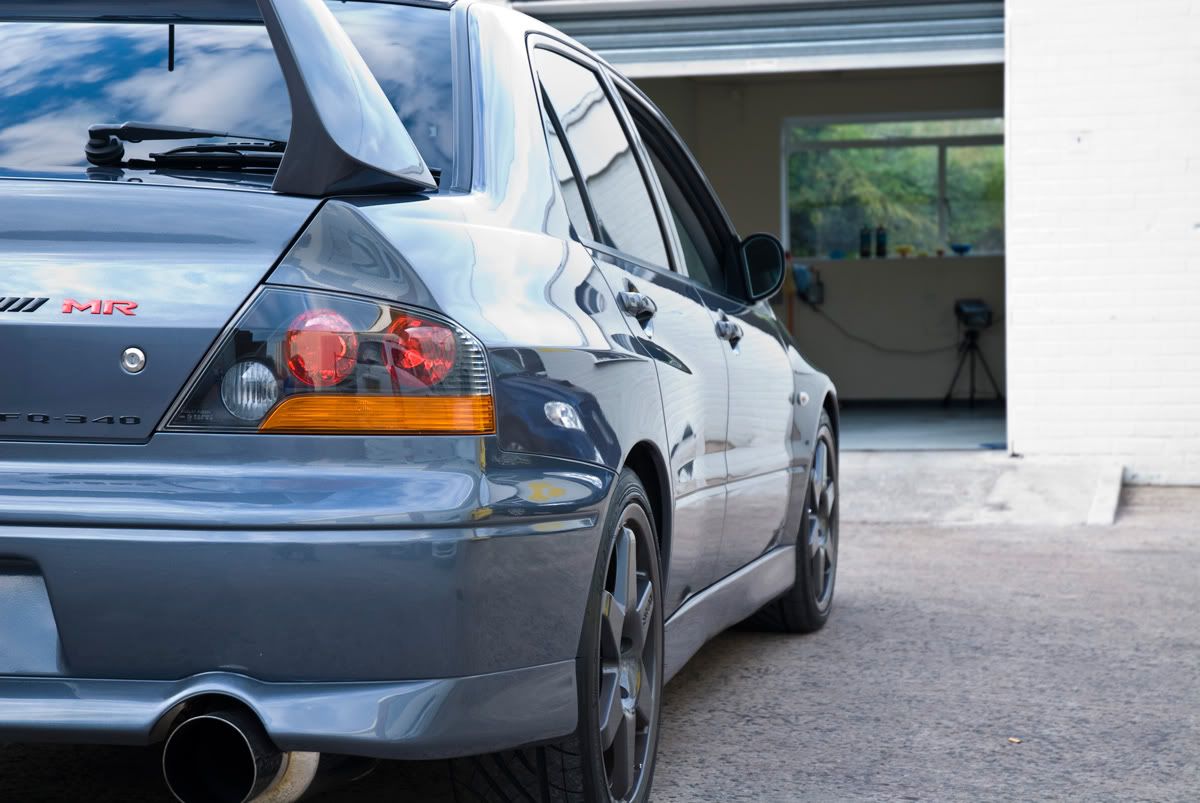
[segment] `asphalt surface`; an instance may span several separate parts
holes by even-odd
[[[937,800],[1197,800],[1200,788],[1200,490],[1143,489],[1128,494],[1115,528],[1041,528],[844,525],[836,615],[824,632],[801,638],[732,631],[711,642],[667,688],[663,738],[654,801]],[[145,749],[11,745],[0,749],[0,802],[154,803],[167,800],[157,776],[157,754]],[[321,798],[324,803],[451,800],[445,764],[386,765],[367,781]]]

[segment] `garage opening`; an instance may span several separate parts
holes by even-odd
[[[793,264],[793,281],[777,309],[811,360],[834,378],[844,403],[843,446],[848,449],[1002,449],[1006,447],[1004,320],[1004,171],[1003,120],[996,111],[920,116],[898,114],[837,118],[790,118],[783,124],[783,233]]]

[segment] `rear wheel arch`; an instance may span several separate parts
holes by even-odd
[[[652,518],[658,535],[660,558],[664,576],[669,575],[669,562],[671,539],[671,521],[673,507],[671,503],[671,488],[665,463],[657,447],[649,441],[641,441],[630,450],[622,466],[628,468],[635,473],[645,489],[651,508]]]
[[[661,593],[663,576],[651,495],[628,461],[615,478],[610,503],[601,526],[601,544],[592,576],[577,660],[578,723],[574,733],[553,742],[482,757],[454,759],[449,764],[457,800],[485,803],[588,803],[618,799],[627,803],[647,803],[656,762],[664,674],[665,638]]]

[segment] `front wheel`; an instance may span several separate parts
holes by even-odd
[[[618,479],[605,525],[602,545],[592,581],[578,659],[579,725],[576,733],[559,744],[455,761],[452,765],[457,798],[464,803],[505,803],[523,801],[542,803],[643,803],[648,800],[656,761],[663,682],[663,614],[660,602],[663,585],[658,542],[648,497],[636,474],[626,468]]]
[[[796,581],[789,591],[753,615],[745,624],[756,629],[795,633],[809,633],[819,630],[826,624],[832,608],[838,556],[838,467],[836,444],[831,421],[827,413],[822,413],[812,460],[809,470],[804,511],[796,546]]]

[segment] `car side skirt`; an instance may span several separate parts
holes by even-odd
[[[795,582],[796,548],[793,544],[778,547],[690,598],[670,617],[665,626],[666,655],[665,680],[670,680],[709,639],[747,617],[788,590]]]

